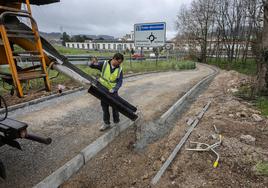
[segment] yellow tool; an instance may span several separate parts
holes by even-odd
[[[223,137],[220,133],[219,136],[219,141],[211,145],[205,143],[197,142],[189,142],[192,144],[196,144],[196,148],[188,148],[185,150],[192,151],[197,151],[201,152],[206,151],[212,151],[217,157],[213,165],[214,168],[218,167],[219,163],[219,159],[220,157],[218,153],[216,152],[215,148],[221,145]]]

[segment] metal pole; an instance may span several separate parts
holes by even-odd
[[[157,183],[168,167],[174,159],[179,151],[190,135],[191,133],[199,122],[199,121],[203,116],[205,112],[206,112],[209,107],[211,103],[211,101],[210,100],[207,104],[199,114],[196,119],[193,123],[192,125],[176,147],[168,158],[158,172],[154,178],[152,179],[151,184],[154,185]]]

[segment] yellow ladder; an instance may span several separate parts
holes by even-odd
[[[31,10],[29,0],[26,0],[26,3],[28,11],[22,11],[18,9],[17,11],[10,11],[10,7],[0,15],[1,20],[0,29],[1,36],[2,40],[2,45],[4,45],[6,56],[9,66],[13,81],[13,83],[19,97],[23,97],[24,95],[21,81],[29,80],[39,78],[43,78],[46,90],[50,92],[51,88],[49,78],[46,65],[44,54],[39,34],[37,25],[35,21],[31,15]],[[25,17],[31,19],[31,30],[24,30],[8,28],[4,21],[5,16],[14,17]],[[12,50],[14,44],[9,40],[18,38],[27,39],[31,40],[34,44],[35,50],[31,51],[27,50],[22,52],[16,52]],[[35,61],[39,61],[41,70],[28,69],[18,70],[16,62],[23,59]]]

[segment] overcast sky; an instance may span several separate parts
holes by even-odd
[[[41,6],[33,6],[33,14],[38,23],[39,30],[47,32],[60,32],[65,31],[69,34],[87,34],[98,35],[102,34],[109,35],[116,37],[121,37],[127,33],[134,30],[133,29],[135,23],[157,22],[166,22],[167,26],[167,38],[170,39],[174,37],[176,33],[176,29],[175,24],[176,16],[181,5],[189,3],[191,0],[61,0],[61,2],[49,5]]]

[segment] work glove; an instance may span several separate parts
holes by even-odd
[[[93,63],[93,65],[98,63],[98,59],[96,57],[92,57],[88,62],[88,66],[91,66]]]
[[[98,61],[97,57],[92,57],[91,60],[92,65],[93,64],[97,64],[98,62]]]
[[[114,89],[110,89],[109,92],[109,93],[113,93],[111,94],[115,93],[115,90]]]

